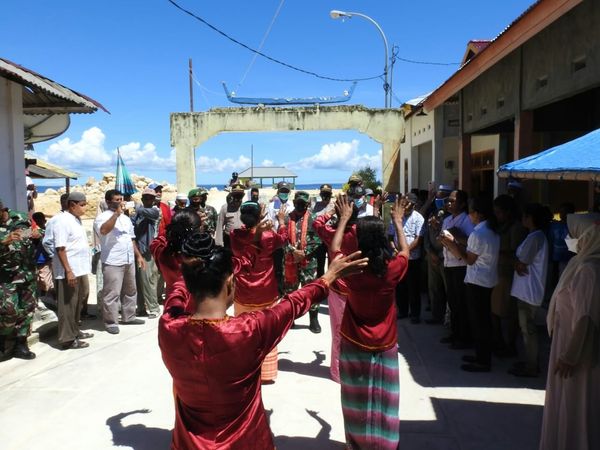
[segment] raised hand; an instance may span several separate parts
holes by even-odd
[[[322,277],[330,284],[339,278],[348,276],[354,274],[359,273],[367,267],[368,263],[368,258],[360,258],[362,252],[358,251],[347,256],[338,256],[329,263],[328,270]]]
[[[352,216],[353,212],[353,204],[351,203],[346,195],[339,195],[336,201],[336,210],[341,221],[348,222]]]
[[[408,202],[407,198],[403,196],[398,196],[392,207],[391,215],[394,220],[402,220],[404,216],[406,208],[407,208]]]
[[[277,214],[277,218],[280,224],[284,222],[285,220],[287,210],[287,206],[285,203],[281,205]]]

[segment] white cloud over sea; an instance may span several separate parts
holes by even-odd
[[[290,168],[298,170],[325,169],[333,169],[347,171],[352,171],[367,166],[380,170],[382,158],[382,150],[380,149],[376,154],[360,153],[359,147],[361,142],[355,138],[349,142],[344,142],[340,141],[333,143],[324,144],[321,148],[319,152],[309,157],[303,158],[298,161],[287,164]]]

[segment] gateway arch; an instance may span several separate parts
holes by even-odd
[[[382,145],[382,161],[383,189],[389,192],[396,192],[400,191],[399,156],[400,143],[404,138],[404,118],[403,111],[398,109],[371,109],[359,105],[341,106],[289,107],[277,108],[260,106],[256,107],[215,108],[206,112],[172,113],[170,117],[171,145],[176,151],[177,190],[183,193],[196,186],[195,148],[217,134],[225,132],[265,132],[290,131],[356,130],[366,135]]]

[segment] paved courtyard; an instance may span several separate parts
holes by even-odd
[[[110,335],[102,331],[100,321],[84,322],[84,329],[96,333],[86,350],[59,351],[54,335],[32,346],[38,357],[33,361],[11,360],[0,364],[0,447],[4,450],[57,449],[61,450],[127,448],[144,450],[168,448],[174,416],[170,376],[162,364],[157,343],[157,320],[148,320],[145,325],[122,327],[119,335]],[[486,374],[472,374],[459,371],[461,352],[447,349],[438,339],[446,333],[441,326],[413,325],[401,320],[399,328],[399,356],[401,368],[401,394],[400,409],[401,449],[452,450],[456,449],[517,450],[537,449],[544,396],[545,379],[516,379],[506,373],[510,361],[494,360],[493,372]],[[302,326],[291,331],[280,346],[279,376],[276,384],[263,387],[263,395],[278,449],[343,449],[344,435],[338,385],[329,379],[329,357],[330,335],[327,307],[323,305],[320,316],[323,332],[317,336],[307,331],[308,317],[303,317],[299,322]]]

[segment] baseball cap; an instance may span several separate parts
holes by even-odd
[[[277,188],[278,190],[287,189],[289,192],[290,188],[288,182],[282,181],[277,184]]]
[[[406,197],[411,203],[415,204],[418,202],[418,198],[416,194],[412,193],[408,193]]]
[[[153,190],[162,189],[163,187],[163,186],[155,182],[152,182],[146,187]]]
[[[452,192],[454,190],[452,186],[450,185],[444,184],[442,184],[438,186],[438,191],[448,192]]]
[[[68,197],[67,200],[67,201],[80,202],[86,201],[86,197],[84,193],[80,192],[71,192]]]
[[[327,184],[324,184],[320,186],[320,192],[323,193],[332,193],[332,189],[331,185]]]
[[[358,174],[354,174],[350,176],[348,180],[348,183],[360,183],[363,181],[361,176],[357,175]]]
[[[148,195],[156,197],[156,193],[155,190],[152,189],[147,187],[147,188],[144,189],[141,195],[144,196],[144,195]]]
[[[308,203],[310,198],[310,195],[305,191],[297,191],[295,194],[294,199],[297,200],[302,200]]]

